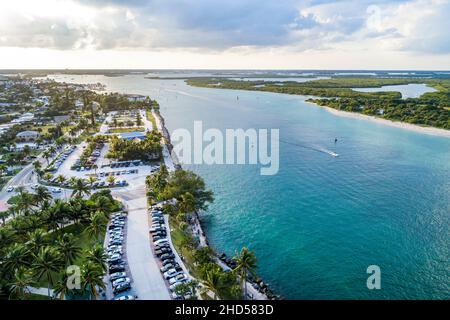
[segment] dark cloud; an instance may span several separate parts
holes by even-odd
[[[400,49],[409,51],[450,52],[450,44],[445,30],[449,30],[449,6],[443,6],[438,18],[426,17],[413,35],[402,32],[401,27],[394,24],[378,30],[367,28],[367,19],[373,12],[367,12],[368,7],[375,4],[375,10],[386,7],[394,9],[401,3],[413,3],[417,0],[404,1],[387,0],[339,1],[311,0],[307,1],[295,0],[164,0],[72,0],[97,13],[91,21],[85,21],[84,16],[73,16],[74,23],[58,17],[44,17],[38,16],[28,19],[19,15],[11,19],[11,23],[0,30],[1,41],[0,46],[47,47],[62,49],[82,48],[88,46],[100,49],[127,48],[144,49],[175,48],[185,48],[207,50],[220,50],[242,46],[265,47],[286,46],[298,50],[330,48],[336,43],[348,41],[356,42],[367,39],[390,38],[401,39]],[[423,28],[423,24],[429,23],[429,27]],[[424,0],[424,9],[429,9]],[[110,7],[116,10],[105,10]]]

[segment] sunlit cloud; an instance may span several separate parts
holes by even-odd
[[[34,49],[53,50],[63,56],[67,56],[66,51],[75,52],[88,51],[90,56],[101,56],[103,51],[115,51],[119,57],[124,52],[138,52],[152,54],[166,54],[170,52],[179,56],[204,56],[206,61],[213,61],[217,57],[233,59],[237,56],[271,57],[281,59],[293,58],[289,65],[295,67],[301,64],[295,57],[310,60],[316,57],[336,57],[333,62],[336,66],[337,57],[352,56],[382,57],[390,56],[393,62],[399,57],[411,57],[403,61],[416,61],[416,66],[427,66],[429,58],[439,61],[450,56],[450,39],[447,34],[450,29],[450,0],[407,0],[389,1],[385,0],[361,1],[288,0],[282,1],[254,0],[231,0],[227,1],[209,0],[133,0],[129,1],[111,0],[17,0],[0,2],[0,59],[7,52]],[[280,62],[266,61],[268,68]],[[223,61],[222,65],[236,64]]]

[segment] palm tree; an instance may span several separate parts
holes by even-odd
[[[105,231],[107,224],[107,220],[105,214],[101,211],[95,211],[97,212],[91,214],[90,218],[90,222],[87,228],[85,229],[89,236],[95,240],[95,241],[99,240],[100,235]]]
[[[40,248],[40,250],[36,256],[35,254],[33,268],[36,277],[39,281],[44,278],[47,280],[48,296],[50,299],[50,286],[54,284],[53,277],[54,273],[56,273],[60,271],[61,264],[61,260],[55,248],[47,247]]]
[[[73,185],[73,189],[72,196],[79,197],[77,198],[82,198],[84,194],[85,195],[90,195],[90,189],[87,184],[83,179],[77,179],[75,184]]]
[[[48,166],[49,164],[49,158],[51,157],[52,153],[50,150],[50,148],[42,152],[42,157],[46,160],[47,164]]]
[[[32,275],[29,271],[22,267],[21,267],[14,272],[14,277],[12,281],[9,285],[10,287],[10,299],[12,295],[13,296],[17,297],[19,299],[24,299],[27,293],[28,295],[29,291],[29,287],[34,286],[35,282]]]
[[[107,179],[106,179],[109,184],[109,185],[113,185],[115,181],[115,177],[111,175],[110,177],[109,175]]]
[[[50,155],[54,155],[52,154],[56,153],[56,149],[55,146],[51,145],[47,150],[49,151]]]
[[[81,252],[81,247],[77,245],[77,241],[74,235],[69,233],[66,233],[58,238],[56,245],[57,250],[61,254],[63,259],[66,266],[73,264],[76,259],[80,256]]]
[[[19,198],[19,200],[17,204],[18,207],[21,212],[25,213],[29,212],[30,209],[36,205],[34,197],[35,196],[26,191],[23,191]]]
[[[63,175],[61,174],[56,177],[56,182],[60,185],[61,185],[66,181],[66,177]]]
[[[29,258],[29,252],[24,244],[15,243],[12,247],[9,248],[4,259],[2,266],[7,270],[9,274],[14,274],[17,269],[23,266],[29,266],[28,256]]]
[[[93,184],[97,181],[97,178],[93,176],[89,176],[88,178],[88,182],[91,188],[93,188]]]
[[[28,233],[27,234],[28,241],[26,243],[27,248],[28,248],[31,253],[38,252],[41,248],[47,244],[46,234],[44,230],[40,229],[35,230]]]
[[[42,166],[41,162],[40,162],[36,160],[36,161],[33,162],[33,165],[34,169],[38,176],[41,176],[42,172]]]
[[[37,203],[38,204],[42,204],[47,201],[49,201],[53,198],[51,194],[47,188],[43,186],[39,186],[36,188],[36,192],[34,197]]]
[[[93,164],[92,167],[92,169],[94,169],[95,176],[97,173],[98,165],[97,164]]]
[[[95,265],[98,265],[105,273],[107,269],[106,261],[107,257],[107,256],[103,247],[101,244],[96,244],[96,245],[85,253],[86,260],[91,263]]]
[[[76,183],[78,179],[77,177],[73,176],[71,177],[70,177],[68,181],[71,186],[73,187]]]
[[[72,292],[73,292],[73,290],[69,288],[67,284],[69,276],[66,272],[62,272],[58,280],[53,287],[53,294],[54,298],[59,297],[60,300],[64,300],[66,295]]]
[[[83,266],[82,271],[82,288],[83,292],[88,291],[90,299],[98,297],[97,287],[104,289],[106,287],[103,281],[103,277],[104,273],[97,265],[89,262]]]
[[[11,211],[8,210],[0,212],[0,218],[2,221],[2,225],[4,226],[6,222],[6,219],[11,216]]]
[[[60,224],[63,224],[70,217],[71,213],[70,206],[65,202],[59,199],[57,199],[54,204],[44,211],[43,212],[43,217],[46,223],[49,228],[55,231],[60,227]]]
[[[195,198],[191,193],[187,192],[181,196],[181,200],[179,203],[179,207],[181,211],[182,212],[186,213],[190,213],[194,211],[195,209],[196,203]]]
[[[247,297],[247,286],[246,284],[248,273],[254,274],[257,267],[257,261],[256,257],[253,252],[249,250],[245,247],[243,247],[240,253],[236,253],[236,255],[232,259],[236,261],[237,265],[233,271],[238,274],[242,285],[244,290],[244,299],[248,298]]]
[[[46,172],[43,176],[43,178],[45,181],[49,181],[51,180],[53,176],[50,172]]]
[[[214,269],[208,270],[206,272],[204,280],[202,282],[204,289],[213,293],[213,299],[215,300],[219,298],[220,298],[219,293],[223,287],[221,271],[215,268]]]

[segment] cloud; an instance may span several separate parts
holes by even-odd
[[[250,48],[254,50],[270,50],[274,48],[283,48],[288,51],[329,50],[348,48],[365,50],[380,49],[399,51],[437,53],[450,53],[450,41],[446,31],[450,29],[450,0],[412,0],[408,1],[366,0],[360,1],[286,0],[282,1],[262,0],[170,0],[93,0],[40,0],[38,5],[34,0],[15,0],[14,2],[4,1],[0,4],[0,46],[51,48],[64,50],[89,48],[98,50],[111,49],[155,50],[176,49],[210,52]]]

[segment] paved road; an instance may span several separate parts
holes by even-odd
[[[143,184],[136,184],[132,187],[122,188],[121,190],[113,191],[113,195],[121,200],[126,204],[128,211],[126,245],[127,255],[127,259],[133,281],[132,285],[139,299],[146,300],[166,300],[170,299],[168,291],[158,267],[156,258],[151,251],[149,230],[147,211],[147,201],[145,193],[145,185]]]

